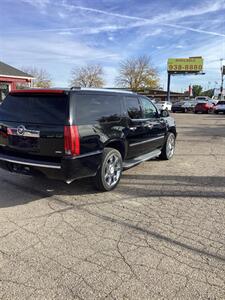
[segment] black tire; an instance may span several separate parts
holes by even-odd
[[[114,189],[118,184],[120,180],[122,172],[122,159],[121,155],[119,151],[113,148],[105,148],[103,152],[101,167],[99,169],[96,175],[95,180],[96,188],[101,191],[110,191]],[[113,161],[114,157],[116,160],[116,166],[110,168],[110,160],[112,161],[111,166],[113,166]],[[107,171],[109,175],[106,178],[106,173]],[[106,180],[109,179],[111,175],[111,183],[110,185],[110,180]],[[117,169],[118,166],[118,171]],[[115,178],[115,183],[114,181]]]
[[[215,114],[218,114],[220,112],[216,111],[215,110]]]
[[[209,109],[209,113],[211,114],[215,111],[212,109],[213,108]]]
[[[165,142],[160,155],[159,158],[163,160],[169,160],[173,157],[175,150],[175,144],[176,138],[174,134],[175,133],[169,132],[166,137]],[[169,145],[169,143],[172,138],[174,142],[174,145],[172,153],[169,153],[168,149]]]

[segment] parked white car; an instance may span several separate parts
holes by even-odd
[[[167,101],[160,101],[156,103],[156,107],[157,106],[159,110],[166,110],[171,111],[172,105],[172,103]]]

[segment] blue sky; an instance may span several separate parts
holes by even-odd
[[[52,76],[55,86],[67,86],[70,78],[72,68],[90,63],[98,63],[103,65],[108,86],[113,86],[120,61],[126,58],[130,58],[145,54],[150,56],[153,64],[159,71],[162,86],[166,89],[166,66],[167,58],[174,57],[204,56],[206,76],[191,76],[173,77],[172,82],[172,89],[176,91],[186,90],[189,84],[201,84],[206,88],[216,87],[220,81],[220,58],[225,58],[225,0],[175,0],[93,0],[0,0],[0,6],[1,17],[0,22],[0,60],[18,67],[25,66],[35,66],[46,69]]]

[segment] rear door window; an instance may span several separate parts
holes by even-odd
[[[81,125],[85,125],[98,123],[102,123],[116,122],[120,120],[121,116],[121,97],[118,95],[96,94],[74,94],[71,98],[75,100],[75,115],[76,121],[75,119],[76,124]]]
[[[141,107],[139,101],[137,97],[132,97],[126,96],[125,98],[126,106],[128,114],[131,119],[140,119],[142,118],[142,114]]]
[[[12,121],[24,123],[54,124],[65,124],[68,108],[68,96],[64,95],[8,95],[5,99],[0,107],[0,121]]]

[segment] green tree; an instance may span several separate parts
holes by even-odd
[[[136,91],[146,89],[151,89],[158,88],[159,86],[159,78],[157,70],[151,65],[150,57],[149,57],[145,55],[135,58],[127,59],[123,61],[120,63],[119,74],[117,78],[116,79],[116,84],[118,87],[122,87],[132,89],[130,90]]]
[[[200,94],[202,95],[205,96],[209,96],[207,97],[212,98],[214,94],[214,89],[210,89],[206,91],[204,91]]]
[[[193,85],[192,88],[193,96],[196,97],[201,95],[203,89],[201,85]]]

